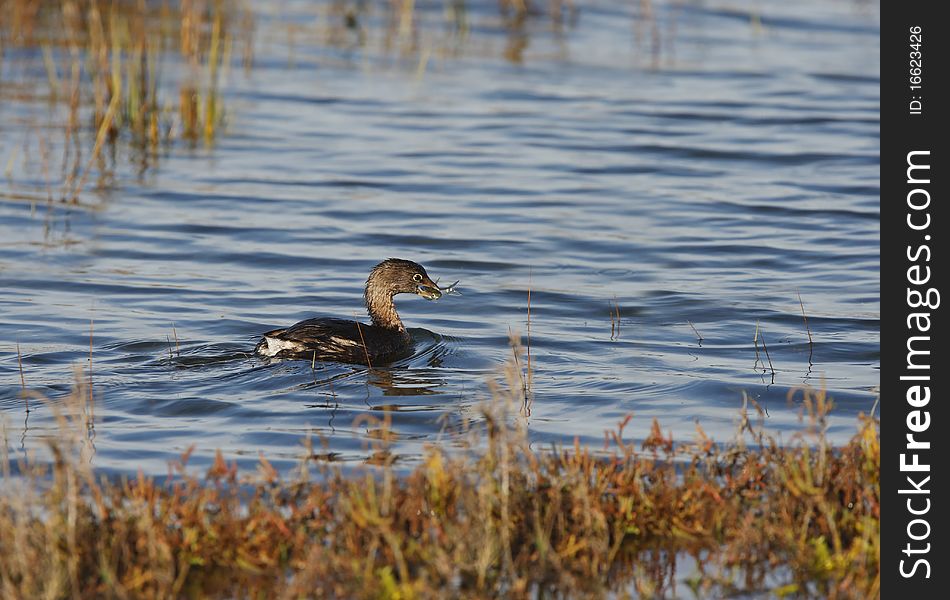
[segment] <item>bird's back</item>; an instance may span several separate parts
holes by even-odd
[[[314,318],[299,322],[287,328],[277,329],[265,333],[255,349],[258,354],[270,357],[302,358],[364,364],[374,364],[400,357],[411,351],[411,337],[404,331],[393,330],[349,320],[330,318]]]

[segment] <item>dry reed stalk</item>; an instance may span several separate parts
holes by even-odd
[[[812,336],[808,322],[807,316],[805,310],[800,292],[799,291],[798,297],[800,304],[802,314],[804,323],[810,344],[814,343],[813,342]]]
[[[90,420],[94,418],[93,376],[93,340],[94,324],[93,319],[90,319],[89,342],[88,365],[88,412]]]
[[[531,280],[532,276],[531,271],[529,267],[529,284],[527,292],[527,311],[526,334],[526,351],[527,373],[527,389],[530,390],[532,381],[531,343]]]
[[[803,319],[806,330],[808,336],[809,344],[809,364],[811,364],[814,347],[812,335],[805,310],[802,298],[799,291],[798,297],[800,304]]]
[[[617,320],[615,316],[613,308],[608,301],[607,305],[609,309],[607,311],[610,316],[610,339],[614,340],[617,339]]]
[[[610,339],[613,340],[618,339],[620,335],[620,327],[621,313],[618,299],[615,294],[614,299],[614,304],[612,307],[608,302],[609,309],[609,313],[611,320],[611,334]]]
[[[773,366],[764,336],[764,333],[759,332],[758,335],[761,339],[764,351],[766,355],[773,378],[776,372]]]
[[[25,379],[23,370],[21,352],[19,343],[17,342],[16,346],[17,350],[18,368],[21,381],[21,390],[25,391],[26,388],[25,383]],[[29,407],[27,403],[27,411],[29,411]]]
[[[526,378],[520,361],[519,354],[521,348],[520,337],[515,335],[509,326],[508,328],[509,342],[512,352],[512,358],[517,376],[518,380],[518,388],[521,391],[522,401],[526,403],[528,399],[528,391]]]
[[[357,319],[356,323],[362,346],[364,350],[364,355],[368,366],[371,370],[373,368],[368,352],[368,351],[362,331],[361,324]]]
[[[703,337],[693,324],[692,325],[691,321],[687,320],[687,322],[694,332],[694,333],[697,337],[700,344],[704,339]]]
[[[757,319],[753,340],[755,352],[755,362],[753,366],[753,370],[757,371],[758,367],[761,362],[758,348],[759,330],[759,322]]]
[[[415,0],[399,0],[399,18],[398,35],[403,40],[409,40],[414,32],[414,26]]]
[[[77,185],[71,192],[70,203],[78,203],[78,196],[82,189],[84,189],[86,183],[94,162],[100,157],[100,152],[111,127],[120,103],[121,96],[117,94],[112,96],[107,109],[98,130],[90,157],[84,169]]]
[[[617,335],[619,338],[620,332],[622,319],[620,306],[616,294],[614,299],[617,319]]]
[[[23,395],[25,406],[25,413],[29,416],[30,410],[29,395],[26,390],[25,379],[22,362],[21,352],[18,340],[16,345],[17,349],[17,355],[18,367],[21,383],[21,394]]]

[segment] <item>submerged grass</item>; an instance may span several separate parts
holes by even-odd
[[[677,444],[654,422],[652,434],[638,446],[623,438],[625,421],[606,435],[602,452],[581,447],[532,449],[518,408],[523,399],[518,366],[512,360],[504,377],[492,386],[494,398],[482,407],[482,429],[468,451],[450,454],[433,445],[420,465],[410,471],[394,471],[391,460],[379,460],[348,475],[310,450],[294,475],[284,478],[262,456],[257,473],[243,476],[220,455],[202,477],[188,470],[186,452],[164,484],[142,476],[126,480],[104,479],[89,466],[89,394],[83,377],[59,416],[63,436],[51,441],[52,465],[20,464],[20,476],[12,477],[5,459],[5,490],[0,496],[0,595],[6,598],[179,597],[301,597],[404,598],[640,595],[648,598],[682,593],[685,584],[694,595],[714,597],[744,593],[834,598],[873,597],[879,595],[880,544],[879,422],[860,416],[856,435],[844,447],[832,447],[823,433],[831,402],[824,392],[802,389],[803,431],[783,445],[768,435],[746,407],[741,412],[735,440],[717,445],[699,429],[694,442]],[[382,421],[375,456],[387,456],[387,425]]]

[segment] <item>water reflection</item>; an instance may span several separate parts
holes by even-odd
[[[438,388],[446,386],[445,378],[432,371],[383,369],[370,369],[368,373],[368,383],[381,389],[384,396],[423,396],[445,393]],[[429,367],[436,368],[440,365],[430,362]],[[430,360],[438,364],[438,359],[430,356]]]

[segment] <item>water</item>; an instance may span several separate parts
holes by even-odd
[[[96,408],[94,464],[107,471],[165,474],[167,462],[194,444],[193,465],[208,465],[216,449],[250,466],[261,452],[282,470],[297,464],[305,435],[321,438],[335,458],[354,465],[366,459],[376,425],[365,418],[391,416],[400,464],[413,464],[428,443],[452,444],[461,423],[479,423],[478,404],[488,396],[486,381],[510,356],[509,331],[526,333],[529,289],[533,402],[526,422],[535,441],[596,444],[629,413],[628,437],[644,438],[654,417],[678,439],[692,439],[697,422],[717,440],[731,438],[744,391],[767,409],[766,426],[788,438],[797,426],[798,403],[787,401],[788,391],[803,384],[826,387],[837,403],[828,434],[840,444],[853,434],[856,414],[871,410],[879,380],[879,7],[859,2],[656,4],[658,51],[648,22],[635,21],[629,7],[605,2],[582,8],[575,25],[558,32],[540,18],[513,34],[498,26],[494,1],[471,7],[469,39],[450,54],[442,31],[421,39],[419,52],[402,54],[369,35],[364,46],[317,35],[307,3],[259,7],[255,66],[248,74],[232,68],[223,84],[229,129],[212,148],[177,146],[144,173],[126,161],[110,190],[85,192],[81,206],[46,205],[43,178],[36,170],[14,171],[0,186],[0,413],[12,453],[34,451],[57,432],[51,409],[73,385],[75,365],[88,366],[90,341]],[[361,290],[370,267],[387,256],[415,259],[445,283],[459,279],[462,295],[433,302],[402,296],[396,304],[418,344],[415,355],[384,368],[291,361],[268,363],[249,354],[261,332],[313,316],[363,317]],[[8,165],[30,132],[28,115],[45,112],[45,104],[18,101],[6,78],[0,92],[0,161]],[[42,71],[41,57],[10,54],[2,76]],[[53,399],[25,415],[16,344],[26,384]],[[441,4],[428,7],[423,16],[441,15]],[[809,345],[799,294],[814,343]]]

